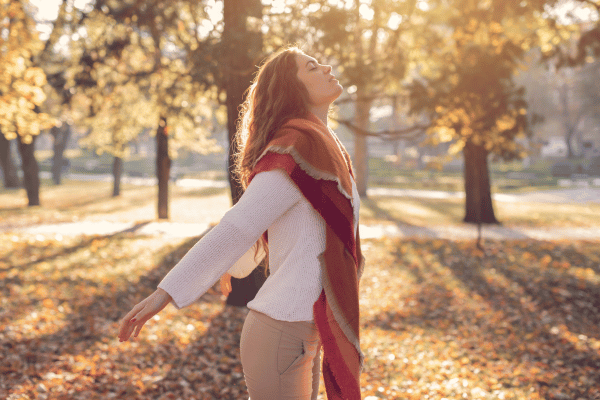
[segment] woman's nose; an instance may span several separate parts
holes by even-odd
[[[324,65],[325,69],[325,73],[330,73],[332,69],[332,66],[328,65]]]

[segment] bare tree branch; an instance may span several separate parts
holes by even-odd
[[[420,135],[424,133],[429,126],[427,125],[415,125],[407,128],[395,130],[384,130],[376,132],[367,131],[356,126],[349,120],[333,119],[334,121],[347,127],[355,133],[361,135],[373,137],[378,137],[386,139],[413,139]]]
[[[365,101],[368,101],[384,99],[388,98],[391,99],[402,97],[405,97],[402,95],[395,95],[377,94],[376,94],[368,96],[366,95],[361,98]],[[340,99],[336,100],[334,104],[338,105],[347,103],[356,102],[357,100],[356,96],[351,94],[347,97]]]

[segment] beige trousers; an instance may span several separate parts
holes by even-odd
[[[320,342],[315,324],[311,321],[289,322],[276,320],[260,312],[250,310],[246,318],[241,335],[241,360],[250,400],[316,400],[319,388],[320,368]]]

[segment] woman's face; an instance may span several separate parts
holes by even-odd
[[[296,54],[296,61],[298,69],[297,76],[300,81],[304,84],[309,94],[311,105],[316,107],[323,106],[329,106],[333,101],[339,97],[343,90],[343,88],[331,73],[332,67],[328,65],[320,65],[315,59],[304,54]]]

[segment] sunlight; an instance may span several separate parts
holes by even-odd
[[[394,30],[398,29],[403,20],[403,17],[395,12],[393,12],[390,17],[388,21],[388,27],[393,30]]]
[[[429,4],[424,0],[419,0],[416,5],[416,7],[422,11],[428,11],[430,8]]]
[[[361,4],[359,8],[359,12],[362,18],[363,18],[367,20],[372,20],[374,16],[374,10],[367,5],[368,4]]]
[[[35,8],[34,14],[34,18],[37,23],[36,28],[39,33],[40,39],[44,41],[48,39],[52,31],[52,22],[56,20],[60,6],[61,0],[30,0],[30,4]],[[83,11],[83,12],[87,12],[91,11],[93,0],[74,0],[73,5],[74,7]]]
[[[263,0],[262,3],[267,6],[271,5],[271,12],[277,14],[285,12],[286,5],[286,1],[284,0]]]
[[[30,0],[31,4],[36,7],[37,11],[35,17],[37,21],[54,21],[58,17],[58,13],[59,7],[61,0]]]
[[[579,2],[571,0],[559,1],[553,8],[547,8],[547,14],[557,19],[559,23],[565,25],[590,22],[593,21],[597,21],[600,17],[597,11],[590,5],[584,5]]]
[[[559,22],[565,24],[594,21],[599,18],[598,12],[590,6],[586,7],[573,0],[564,0],[547,13],[558,18]],[[34,17],[38,23],[37,28],[40,33],[40,38],[45,41],[49,37],[52,27],[50,23],[57,18],[60,4],[62,0],[30,0],[36,11]],[[207,35],[222,18],[223,10],[223,1],[211,0],[207,4],[206,9],[209,19],[203,22],[199,32],[202,36]],[[272,13],[286,13],[286,6],[290,4],[290,0],[261,0],[265,6],[272,6]],[[371,7],[372,0],[360,0],[361,4],[359,10],[361,17],[371,21],[375,13]],[[346,9],[350,9],[355,5],[355,0],[328,0],[329,5]],[[93,0],[74,0],[73,6],[87,13]],[[402,16],[394,13],[388,22],[388,26],[392,29],[397,29],[402,21]],[[427,11],[431,8],[426,0],[417,0],[416,7],[422,11]]]

